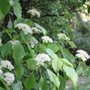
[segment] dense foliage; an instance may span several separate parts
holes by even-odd
[[[89,73],[89,68],[90,67],[86,66],[85,61],[90,58],[90,57],[86,52],[82,50],[78,50],[76,55],[74,55],[73,51],[70,51],[70,49],[76,49],[77,47],[73,41],[74,41],[75,37],[74,33],[76,28],[75,25],[77,26],[75,23],[79,14],[78,12],[82,12],[82,8],[83,4],[85,4],[86,0],[62,0],[64,1],[56,0],[26,0],[0,0],[0,90],[64,90],[66,86],[66,82],[69,78],[71,80],[73,87],[76,90],[78,78],[78,75],[85,75],[87,76],[90,72]],[[89,4],[87,8],[88,12],[89,12],[90,7]]]

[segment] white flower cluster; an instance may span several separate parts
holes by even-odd
[[[76,53],[78,54],[74,55],[79,58],[83,61],[87,61],[87,59],[90,59],[90,55],[88,55],[88,53],[86,51],[82,50],[77,50]]]
[[[44,36],[42,37],[41,38],[44,43],[53,43],[52,37],[51,39],[49,36]]]
[[[38,54],[35,59],[37,62],[37,64],[43,65],[45,63],[43,62],[49,61],[50,63],[51,59],[47,54],[43,53],[39,54]]]
[[[35,33],[41,33],[40,29],[36,28],[38,27],[33,27],[31,28],[34,34]]]
[[[20,24],[16,24],[15,27],[16,28],[21,29],[24,33],[25,34],[30,34],[28,33],[32,34],[32,30],[29,25],[22,23],[18,23]]]
[[[10,72],[13,68],[14,70],[14,66],[11,64],[12,63],[7,60],[3,60],[5,61],[1,61],[1,68],[5,68],[10,70]]]
[[[9,2],[11,6],[14,5],[14,1],[13,0],[9,0]]]
[[[38,40],[33,37],[32,37],[30,41],[30,44],[33,49],[38,43]]]
[[[14,82],[15,78],[13,73],[7,72],[3,74],[5,75],[3,75],[4,77],[5,82],[6,80],[7,85],[10,85]]]
[[[9,85],[10,85],[14,82],[15,78],[13,73],[9,72],[4,72],[3,69],[7,69],[11,71],[13,68],[14,70],[14,67],[11,63],[11,62],[7,60],[4,60],[0,62],[0,78],[1,76],[3,80],[4,79],[8,86]]]
[[[61,34],[57,34],[58,38],[64,40],[69,40],[71,39],[64,34],[65,33],[59,33]]]
[[[39,16],[41,15],[40,12],[35,9],[31,9],[27,11],[29,12],[28,13],[32,15],[33,16],[41,17]]]

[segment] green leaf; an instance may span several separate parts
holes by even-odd
[[[48,90],[48,85],[46,79],[45,79],[42,77],[41,76],[39,83],[39,90]]]
[[[16,64],[15,67],[15,73],[18,80],[20,80],[22,77],[24,73],[24,69],[22,65],[20,64]]]
[[[56,44],[52,44],[47,47],[50,48],[52,51],[53,49],[54,54],[55,53],[59,51],[59,46]]]
[[[68,49],[64,48],[61,47],[61,50],[63,57],[72,62],[75,62],[75,57],[70,53]]]
[[[14,45],[13,46],[13,57],[16,63],[18,63],[24,58],[25,54],[24,48],[23,47],[20,42],[18,42]]]
[[[53,72],[48,69],[47,68],[47,72],[51,81],[52,81],[57,88],[59,88],[60,84],[60,80],[59,79]]]
[[[53,59],[58,59],[57,55],[50,49],[48,47],[46,50],[46,54],[47,52],[49,56]]]
[[[64,64],[65,65],[69,66],[73,68],[72,62],[71,64],[67,59],[63,58],[61,59]]]
[[[90,13],[90,6],[88,6],[88,13]]]
[[[59,58],[57,59],[53,59],[52,62],[52,66],[55,72],[56,72],[60,71],[61,67],[62,69],[63,63]]]
[[[30,89],[34,88],[35,84],[35,78],[33,74],[31,74],[25,81],[24,85],[25,85],[26,90],[30,90]]]
[[[60,83],[61,81],[60,85],[59,90],[65,90],[66,84],[66,82],[64,78],[60,75],[59,74]]]
[[[46,46],[43,44],[39,44],[39,48],[40,52],[45,52]]]
[[[31,20],[30,20],[26,23],[30,26],[33,26],[34,24],[35,23]]]
[[[31,58],[27,60],[27,64],[29,69],[32,70],[36,67],[36,61]]]
[[[12,47],[10,43],[6,43],[6,44],[2,46],[1,50],[1,54],[4,59],[10,54]]]
[[[64,64],[63,69],[66,74],[71,80],[75,90],[76,90],[77,83],[78,79],[78,76],[75,70],[71,67],[65,65]]]
[[[14,9],[14,14],[15,14],[17,18],[21,18],[22,14],[22,9],[18,0],[16,0],[15,2],[14,0],[13,11]]]
[[[4,16],[8,13],[10,9],[10,5],[8,0],[0,0],[0,17],[1,19],[3,15]]]
[[[36,23],[34,23],[35,26],[39,29],[40,29],[40,30],[45,36],[47,33],[47,32],[43,27]]]
[[[10,90],[10,89],[1,77],[0,79],[0,87],[4,88],[4,90]],[[0,90],[1,90],[1,89],[0,88]]]
[[[23,90],[23,86],[21,82],[19,80],[18,82],[12,85],[12,89],[15,90]]]
[[[1,20],[4,16],[4,15],[1,11],[0,9],[0,18]]]
[[[0,87],[0,90],[6,90],[4,88]]]

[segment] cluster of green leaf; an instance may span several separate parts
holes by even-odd
[[[66,21],[72,18],[72,16],[69,11],[64,8],[64,6],[59,0],[57,1],[50,1],[49,5],[48,2],[49,1],[42,2],[42,0],[38,0],[36,1],[34,0],[30,1],[34,4],[30,6],[36,6],[35,7],[35,8],[40,7],[37,9],[41,10],[41,18],[30,17],[30,15],[28,19],[25,15],[23,17],[22,13],[23,11],[21,6],[19,2],[19,0],[11,0],[15,3],[11,4],[10,5],[9,0],[0,0],[0,19],[4,19],[3,18],[6,14],[10,14],[9,17],[10,17],[8,23],[7,27],[2,27],[0,24],[0,37],[2,41],[1,45],[0,46],[0,56],[1,60],[6,60],[4,59],[10,60],[13,64],[15,68],[14,67],[15,80],[13,84],[9,86],[3,81],[5,80],[0,80],[0,89],[3,90],[33,90],[31,89],[38,90],[64,90],[66,85],[66,80],[69,78],[72,82],[74,89],[76,90],[77,83],[78,79],[78,75],[74,68],[75,60],[76,59],[71,53],[68,49],[68,48],[73,47],[75,47],[75,45],[72,41],[60,40],[58,39],[57,34],[61,32],[65,33],[65,34],[71,38],[72,37],[72,29],[70,25],[70,22]],[[36,27],[42,32],[39,34],[29,34],[25,35],[21,30],[21,32],[14,26],[19,23],[24,23],[30,26],[31,27]],[[35,57],[40,53],[44,53],[48,54],[51,59],[51,61],[49,62],[47,62],[43,65],[37,65],[37,62],[35,61]],[[53,43],[44,43],[41,41],[41,37],[45,35],[50,35],[53,39]],[[33,48],[31,47],[30,42],[32,39],[33,38],[38,41],[38,44]],[[48,7],[49,8],[48,11],[43,8],[44,4],[46,8]],[[14,15],[16,19],[15,20],[10,16],[13,15]],[[38,5],[34,5],[36,4],[32,2],[38,2]],[[11,44],[16,41],[19,41],[14,44]],[[64,16],[60,16],[61,13],[63,15],[64,12]],[[43,13],[41,9],[45,10],[44,11]],[[45,27],[46,29],[42,28]]]

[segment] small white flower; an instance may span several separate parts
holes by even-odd
[[[44,36],[42,37],[41,38],[44,43],[53,43],[52,37],[51,39],[49,36]]]
[[[85,60],[90,59],[90,55],[88,55],[88,53],[86,51],[82,50],[77,50],[76,53],[77,53],[76,56],[77,57],[83,60],[83,61],[87,61]]]
[[[38,40],[33,37],[32,37],[29,43],[30,43],[31,47],[33,48],[38,44]]]
[[[35,9],[31,9],[27,11],[29,12],[28,13],[32,15],[33,16],[41,17],[40,16],[40,12]]]
[[[3,72],[0,68],[0,76],[2,76]]]
[[[64,40],[69,40],[71,39],[64,34],[65,33],[59,33],[61,34],[57,34],[58,38]]]
[[[50,61],[51,61],[51,59],[47,54],[43,53],[39,54],[38,54],[35,59],[37,62],[37,64],[39,64],[43,65],[45,63],[43,62]]]
[[[22,23],[18,23],[20,24],[16,24],[15,27],[16,28],[21,29],[24,33],[25,34],[32,34],[33,33],[32,30],[29,25]]]
[[[36,28],[38,27],[33,27],[31,28],[34,34],[35,33],[41,33],[40,29]]]
[[[6,60],[2,61],[1,62],[1,66],[2,68],[6,68],[10,70],[14,69],[14,67],[11,63],[10,61]]]
[[[7,72],[5,73],[4,74],[4,79],[8,86],[9,85],[10,85],[14,82],[15,78],[13,73]]]

